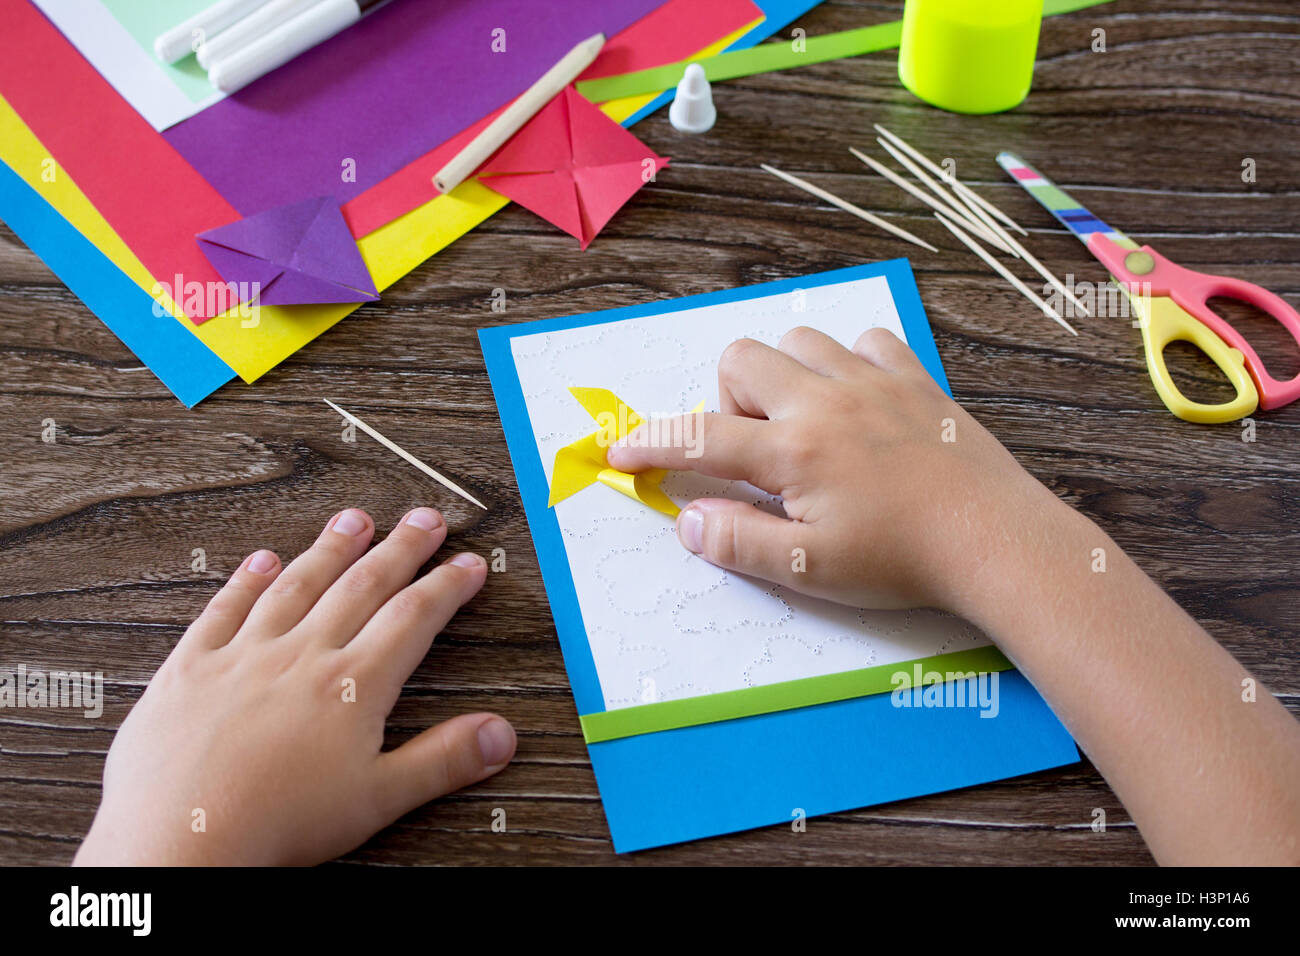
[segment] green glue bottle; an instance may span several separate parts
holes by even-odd
[[[954,112],[973,114],[995,113],[1011,109],[1022,102],[1030,90],[1043,9],[1043,0],[906,0],[899,54],[899,79],[914,95],[936,107]]]

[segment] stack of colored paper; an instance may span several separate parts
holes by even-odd
[[[342,33],[230,97],[213,97],[194,85],[184,66],[162,67],[148,50],[152,36],[204,4],[195,0],[158,5],[126,0],[5,0],[6,28],[0,38],[0,215],[180,399],[191,406],[236,375],[250,383],[358,307],[355,302],[249,306],[234,296],[196,237],[247,217],[324,196],[338,204],[374,288],[380,291],[508,203],[506,198],[470,180],[447,196],[434,196],[432,174],[581,37],[603,30],[611,39],[583,78],[607,76],[755,42],[812,6],[813,2],[649,0],[571,0],[562,19],[525,0],[496,0],[438,5],[394,0]],[[603,103],[605,114],[630,124],[665,100],[652,94]]]

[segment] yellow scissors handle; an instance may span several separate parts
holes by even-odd
[[[1165,296],[1150,297],[1134,294],[1129,299],[1140,320],[1148,369],[1155,388],[1169,411],[1180,419],[1197,423],[1219,423],[1237,420],[1252,414],[1259,406],[1259,393],[1246,368],[1242,352],[1226,343],[1206,325],[1181,308],[1173,299]],[[1192,401],[1183,395],[1171,378],[1164,359],[1164,349],[1174,341],[1187,341],[1205,354],[1223,373],[1237,393],[1234,399],[1223,404],[1205,404]]]

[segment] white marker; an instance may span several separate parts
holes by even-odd
[[[196,51],[198,63],[205,70],[217,61],[323,1],[319,0],[269,0],[258,9],[215,35],[208,35]]]
[[[211,64],[208,73],[210,83],[222,92],[232,93],[335,35],[359,20],[364,12],[377,5],[382,0],[324,0]]]
[[[158,36],[154,42],[154,50],[159,59],[166,63],[173,63],[193,52],[195,38],[202,42],[227,28],[264,4],[267,0],[221,0]]]

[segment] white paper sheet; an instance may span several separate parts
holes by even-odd
[[[716,568],[679,545],[672,520],[598,483],[557,504],[555,509],[607,710],[909,660],[986,645],[989,639],[964,621],[934,611],[880,612],[844,607]],[[886,279],[877,277],[784,294],[513,339],[511,345],[540,456],[549,480],[556,450],[596,429],[595,423],[568,391],[569,386],[607,387],[644,417],[688,411],[703,399],[707,410],[718,409],[716,363],[726,344],[745,336],[774,345],[790,327],[809,324],[849,346],[869,327],[883,326],[904,337]],[[780,502],[752,486],[675,472],[666,477],[662,489],[679,504],[704,495],[745,499],[780,513]]]
[[[92,65],[155,130],[161,132],[224,98],[224,94],[206,85],[191,57],[174,67],[160,62],[152,52],[150,32],[155,36],[209,5],[212,0],[114,0],[122,20],[101,0],[33,0],[37,6]],[[132,23],[139,35],[133,35],[124,22]]]

